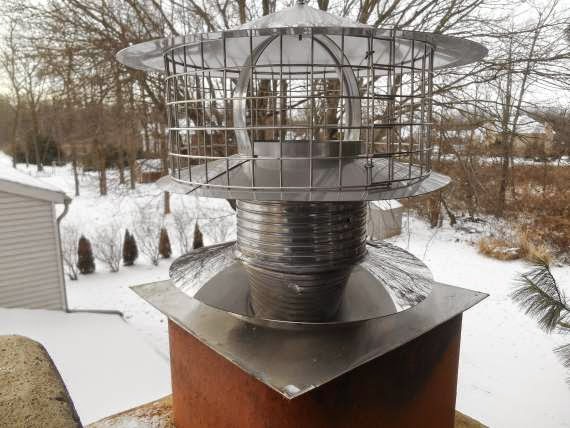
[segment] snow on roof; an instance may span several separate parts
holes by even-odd
[[[161,171],[162,169],[162,163],[161,159],[158,159],[150,158],[148,159],[137,159],[136,162],[137,166],[139,167],[141,171]]]
[[[32,197],[35,196],[40,199],[44,199],[51,200],[55,202],[62,202],[67,197],[61,189],[29,175],[12,167],[11,162],[11,157],[1,152],[0,153],[0,189],[12,193],[22,193]],[[33,193],[34,190],[39,190],[39,192]]]
[[[384,211],[389,211],[395,209],[401,208],[402,204],[396,200],[380,200],[378,201],[372,201],[371,204],[372,205],[377,208]]]

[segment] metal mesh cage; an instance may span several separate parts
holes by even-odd
[[[163,39],[132,46],[118,54],[119,61],[136,68],[154,72],[162,67],[165,74],[170,166],[168,189],[207,196],[237,199],[237,241],[229,260],[236,260],[214,276],[195,297],[201,301],[253,322],[304,323],[347,323],[387,315],[409,307],[426,298],[433,281],[422,274],[420,279],[402,274],[417,263],[405,263],[405,268],[390,268],[391,250],[366,247],[366,200],[412,196],[440,189],[449,183],[449,178],[430,171],[433,70],[471,62],[485,55],[485,49],[476,43],[440,35],[370,27],[314,9],[299,1],[295,6],[250,22],[235,30]],[[187,286],[186,275],[198,269],[185,257],[172,271],[173,280],[181,287]],[[216,259],[225,251],[224,246],[204,250]]]
[[[166,185],[172,190],[207,196],[252,200],[327,201],[355,201],[406,197],[434,191],[448,185],[449,179],[430,170],[433,70],[466,64],[486,56],[486,49],[478,43],[443,35],[397,29],[375,28],[332,15],[299,2],[296,6],[274,13],[231,30],[160,39],[131,46],[118,53],[118,59],[128,66],[148,71],[165,72],[171,175]]]
[[[432,82],[434,49],[430,42],[396,37],[396,30],[377,34],[375,30],[319,28],[275,29],[232,31],[224,33],[218,39],[205,37],[172,47],[164,53],[170,150],[171,174],[174,179],[195,186],[233,192],[238,196],[240,191],[274,192],[356,192],[409,186],[430,174]]]

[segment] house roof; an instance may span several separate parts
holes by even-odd
[[[372,201],[371,204],[375,207],[383,211],[390,211],[396,209],[402,208],[403,205],[398,201],[393,199],[394,200],[386,200]]]
[[[63,203],[66,199],[71,200],[64,192],[56,187],[35,178],[25,173],[14,168],[10,165],[5,163],[0,163],[0,191],[22,195],[38,199],[50,201],[57,203]]]
[[[162,169],[162,163],[161,159],[153,158],[149,158],[147,159],[138,159],[136,160],[136,164],[140,171],[148,172],[161,171]]]

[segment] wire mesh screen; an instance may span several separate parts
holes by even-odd
[[[396,31],[378,34],[374,30],[317,28],[272,29],[232,31],[209,37],[204,35],[167,50],[164,56],[165,62],[171,172],[173,179],[203,187],[287,191],[336,191],[409,186],[430,174],[433,48],[428,42],[395,37]]]

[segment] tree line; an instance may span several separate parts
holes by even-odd
[[[115,60],[115,53],[129,45],[160,37],[227,29],[292,4],[294,1],[258,0],[51,0],[43,2],[28,0],[5,0],[0,7],[3,18],[0,65],[7,81],[7,90],[0,100],[0,140],[16,161],[35,163],[40,170],[43,164],[54,162],[71,162],[75,177],[75,194],[80,194],[78,174],[81,167],[98,171],[100,194],[107,193],[107,169],[118,169],[119,182],[136,186],[135,163],[139,157],[161,158],[162,172],[167,173],[167,149],[163,84],[159,76],[125,68]],[[495,191],[497,199],[496,214],[502,216],[513,179],[514,140],[519,133],[521,117],[528,114],[549,114],[553,122],[560,122],[559,129],[568,129],[563,103],[568,104],[570,84],[570,30],[568,5],[556,0],[536,3],[521,1],[506,5],[498,0],[315,0],[309,5],[377,27],[390,26],[470,38],[485,44],[491,53],[483,61],[456,69],[434,72],[434,122],[443,124],[459,120],[468,124],[489,123],[500,136],[500,174]],[[473,160],[468,152],[455,153],[468,178]],[[561,93],[559,104],[546,109],[540,95]],[[446,127],[434,134],[436,147],[445,146]],[[475,180],[468,180],[475,196],[480,191]]]

